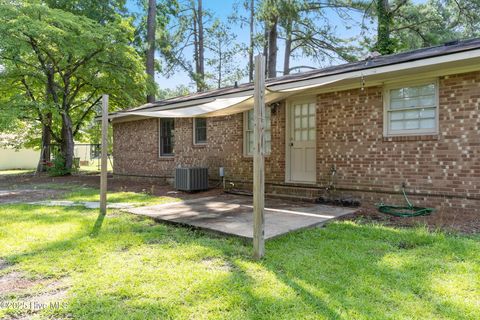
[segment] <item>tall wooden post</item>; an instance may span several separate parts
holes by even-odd
[[[266,113],[265,108],[265,57],[261,55],[256,55],[255,60],[254,98],[254,136],[253,175],[253,237],[254,257],[257,259],[263,258],[265,251],[264,228],[264,193],[265,189],[264,184],[265,180],[264,171],[265,137],[264,138],[265,124],[265,117]]]
[[[100,215],[106,215],[107,199],[107,183],[108,147],[108,142],[107,138],[108,130],[108,100],[109,96],[105,94],[102,97],[102,129],[101,152],[101,165],[100,188]]]

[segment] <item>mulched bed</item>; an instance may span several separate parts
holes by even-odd
[[[436,230],[440,229],[449,232],[458,232],[468,234],[476,234],[480,233],[480,216],[465,210],[456,210],[452,209],[448,210],[437,210],[428,216],[412,217],[398,217],[385,214],[380,212],[373,206],[367,206],[362,208],[354,214],[342,217],[341,220],[352,220],[362,222],[378,222],[389,226],[400,227],[413,227],[423,225],[432,230]]]

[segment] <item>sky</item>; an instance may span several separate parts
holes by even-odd
[[[232,13],[234,4],[239,0],[204,0],[203,5],[205,9],[211,11],[215,17],[227,23],[228,16]],[[168,78],[158,73],[155,78],[158,85],[161,89],[173,89],[180,85],[191,86],[193,91],[193,83],[185,72],[179,71]],[[338,16],[332,12],[331,15],[331,21],[336,27],[336,34],[344,38],[359,38],[360,32],[360,28],[357,26],[350,29],[345,28],[344,24]],[[308,59],[300,58],[291,62],[291,66],[300,65],[308,65],[314,67],[324,67],[330,65],[344,62],[340,60],[329,61],[322,64],[315,63]],[[249,34],[248,27],[241,28],[237,25],[232,25],[232,30],[237,36],[236,41],[248,44],[249,40]],[[282,70],[283,64],[283,54],[284,46],[283,42],[279,39],[278,47],[277,70]],[[141,8],[137,5],[137,0],[127,0],[127,6],[130,11],[137,12],[141,12]],[[248,58],[247,55],[236,57],[242,65],[248,65]],[[352,17],[357,21],[361,21],[361,14]],[[192,49],[185,52],[189,55],[193,55]],[[247,77],[239,81],[240,83],[247,82]],[[238,6],[243,10],[243,6]]]

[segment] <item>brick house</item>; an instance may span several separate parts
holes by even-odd
[[[266,189],[268,193],[279,193],[312,196],[320,194],[328,187],[335,187],[335,192],[360,198],[364,203],[385,202],[400,203],[399,190],[404,182],[415,203],[445,208],[463,208],[480,212],[480,39],[472,39],[394,55],[373,57],[363,61],[266,80],[267,125],[266,140],[268,152],[265,162]],[[111,115],[114,133],[114,174],[166,179],[173,179],[175,167],[201,166],[209,168],[210,179],[217,180],[219,167],[224,167],[227,182],[242,188],[250,188],[252,180],[253,84],[235,86],[161,101]]]

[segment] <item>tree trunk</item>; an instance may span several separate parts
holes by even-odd
[[[74,149],[74,142],[73,135],[72,122],[70,116],[65,112],[63,112],[62,115],[61,148],[61,153],[64,159],[65,163],[65,167],[66,171],[70,171],[73,167]]]
[[[37,173],[46,171],[46,167],[45,164],[51,160],[51,134],[50,129],[52,121],[52,115],[53,114],[49,113],[45,115],[44,120],[47,123],[42,123],[42,130],[41,147],[40,158],[37,167]]]
[[[154,66],[155,52],[155,39],[156,17],[156,0],[149,0],[148,3],[147,28],[147,41],[146,64],[146,72],[149,77],[154,84],[155,81],[155,70]],[[155,101],[155,94],[147,94],[147,102],[151,103]]]
[[[219,68],[218,79],[218,89],[222,88],[221,87],[222,77],[222,49],[220,45],[219,48],[219,65],[218,70]]]
[[[265,76],[269,75],[268,74],[268,58],[269,60],[268,53],[268,43],[269,29],[268,22],[265,22],[264,37],[263,55],[265,58]]]
[[[249,20],[250,26],[250,33],[249,54],[249,82],[253,82],[253,74],[254,64],[253,60],[254,40],[254,1],[256,0],[251,0],[250,3],[250,22]]]
[[[377,6],[376,8],[378,24],[377,29],[377,39],[376,50],[383,55],[386,54],[390,54],[394,52],[394,47],[390,36],[392,21],[392,17],[390,13],[389,4],[389,0],[376,0]]]
[[[278,52],[277,43],[277,27],[278,17],[273,17],[269,24],[268,41],[268,67],[267,78],[275,78],[276,76],[277,50]]]
[[[291,52],[292,38],[292,34],[291,32],[292,22],[290,21],[287,22],[285,46],[284,57],[283,75],[288,75],[290,72],[290,60]]]
[[[194,52],[195,72],[195,80],[197,87],[197,91],[201,91],[199,89],[198,77],[199,67],[199,57],[198,44],[197,17],[197,11],[195,7],[193,7],[193,27],[194,47]]]
[[[197,20],[198,24],[198,55],[199,69],[197,73],[198,73],[200,81],[201,87],[200,86],[200,91],[204,91],[205,87],[205,81],[204,58],[204,36],[203,19],[203,15],[202,0],[198,0]]]

